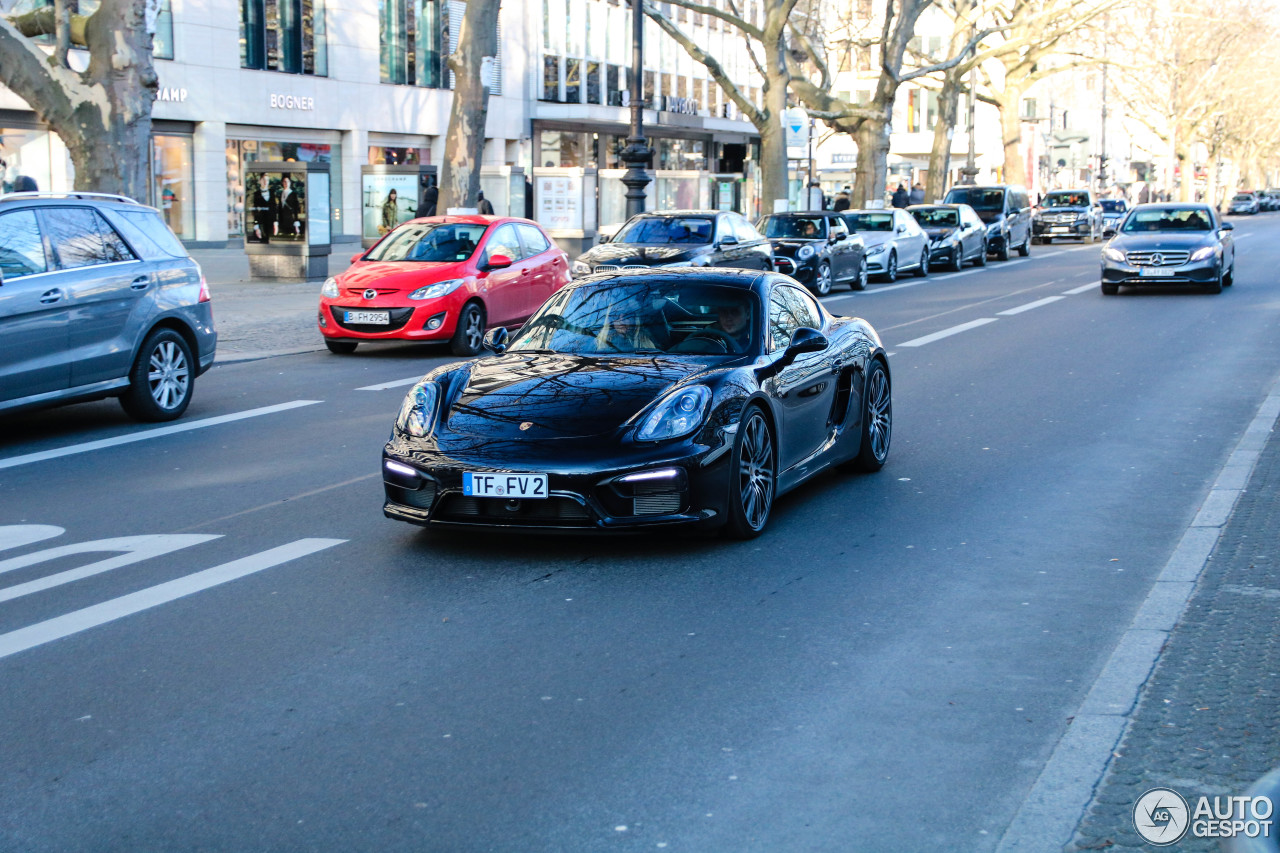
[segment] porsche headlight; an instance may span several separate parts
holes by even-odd
[[[1213,257],[1216,253],[1216,247],[1212,246],[1205,246],[1195,251],[1190,257],[1189,261],[1197,261],[1206,260]]]
[[[399,432],[415,437],[426,437],[432,432],[435,421],[435,411],[439,393],[439,386],[433,382],[424,381],[416,384],[405,397],[396,421],[396,428]]]
[[[1126,263],[1126,257],[1124,253],[1118,249],[1110,247],[1103,248],[1103,256],[1109,260],[1110,260],[1120,263]]]
[[[320,293],[321,297],[328,298],[337,298],[339,294],[336,278],[330,277],[325,280]]]
[[[812,245],[807,244],[800,247],[797,253],[797,259],[804,260],[810,258],[816,253]]]
[[[418,301],[439,298],[451,293],[464,283],[464,279],[453,279],[439,282],[416,290],[408,295],[409,299]]]
[[[702,425],[712,395],[710,389],[701,384],[681,389],[667,396],[643,419],[636,437],[642,441],[652,441],[676,438],[690,434]]]
[[[868,256],[872,256],[884,253],[888,247],[888,243],[883,243],[873,246],[867,247],[865,254]]]
[[[571,274],[576,277],[579,276],[585,276],[591,274],[591,268],[589,264],[579,260],[572,261],[571,270]]]

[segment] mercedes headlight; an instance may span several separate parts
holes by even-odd
[[[439,386],[434,382],[424,381],[416,384],[405,397],[396,421],[396,430],[402,433],[418,438],[429,436],[434,427],[436,405],[439,395]]]
[[[337,298],[339,294],[336,278],[330,277],[325,280],[320,293],[321,297],[328,298]]]
[[[681,437],[696,431],[702,424],[712,395],[710,389],[700,384],[675,391],[661,401],[642,421],[636,439],[643,441],[654,441]]]
[[[797,253],[797,259],[804,260],[814,256],[815,252],[814,247],[807,244],[800,247]]]
[[[451,293],[464,283],[464,279],[453,279],[439,282],[416,290],[408,295],[409,300],[427,300],[442,297]]]
[[[1195,251],[1189,258],[1190,261],[1197,261],[1206,260],[1213,257],[1216,253],[1216,247],[1212,246],[1205,246]]]
[[[1118,249],[1110,247],[1103,248],[1103,257],[1118,263],[1126,263],[1126,257],[1124,253]]]
[[[867,248],[865,254],[868,256],[872,256],[884,253],[888,247],[888,243],[883,243],[868,247]]]
[[[579,260],[572,261],[571,270],[571,274],[576,277],[579,276],[585,276],[591,274],[591,268],[589,264]]]

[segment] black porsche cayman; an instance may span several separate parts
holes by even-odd
[[[383,453],[386,516],[412,523],[573,530],[621,530],[669,525],[722,526],[732,537],[751,538],[765,529],[775,497],[832,465],[867,471],[880,470],[889,454],[892,419],[888,358],[875,331],[862,319],[833,317],[794,280],[772,273],[725,270],[668,269],[596,275],[578,280],[554,294],[509,341],[505,330],[493,330],[485,340],[493,355],[439,367],[410,389]]]

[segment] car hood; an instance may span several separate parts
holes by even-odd
[[[958,226],[931,226],[923,228],[930,241],[936,241],[950,236],[959,230]]]
[[[1157,251],[1166,250],[1193,251],[1204,246],[1214,246],[1218,242],[1212,232],[1197,232],[1193,234],[1165,233],[1117,234],[1108,245],[1125,252],[1136,251]]]
[[[600,264],[632,265],[647,266],[678,263],[684,261],[690,261],[710,251],[712,246],[705,244],[687,246],[632,244],[605,244],[593,248],[580,256],[577,260],[593,267]]]
[[[613,432],[652,401],[676,384],[709,369],[705,362],[662,356],[612,357],[512,353],[470,362],[441,430],[467,439],[536,440],[583,438]]]
[[[1041,208],[1038,212],[1044,215],[1064,214],[1062,213],[1078,215],[1088,212],[1090,208],[1082,206],[1054,206]]]
[[[430,284],[452,278],[462,278],[468,275],[464,262],[359,262],[336,277],[340,290],[361,290],[373,287],[385,292],[411,291]]]
[[[867,249],[872,247],[886,243],[891,242],[896,235],[895,232],[858,232],[862,238]]]
[[[975,210],[982,222],[988,225],[999,222],[1004,219],[1004,213],[1000,211],[991,211]]]

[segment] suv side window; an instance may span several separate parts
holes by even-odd
[[[180,258],[189,256],[186,249],[161,219],[159,213],[144,208],[140,210],[112,210],[127,239],[142,253],[150,259],[162,259],[166,256]]]
[[[48,265],[44,245],[33,210],[18,210],[0,216],[0,267],[6,280],[48,271]]]
[[[60,263],[60,268],[67,269],[132,260],[136,259],[127,245],[107,222],[93,210],[88,208],[53,208],[41,208],[38,213],[42,228],[48,237],[53,250]]]
[[[762,235],[741,215],[734,214],[729,216],[729,220],[732,224],[735,233],[740,243],[749,243],[758,241],[763,239]]]

